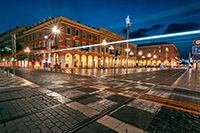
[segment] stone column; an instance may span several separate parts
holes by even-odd
[[[71,68],[74,68],[74,57],[72,55],[71,62]]]
[[[81,68],[82,67],[81,56],[79,59],[79,68]]]
[[[86,56],[86,64],[85,68],[88,68],[88,56]]]

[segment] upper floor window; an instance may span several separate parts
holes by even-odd
[[[92,40],[93,36],[92,34],[89,34],[89,39]]]
[[[70,27],[66,27],[66,33],[71,35],[72,33],[72,28]]]
[[[104,47],[101,47],[101,52],[104,52]]]
[[[40,49],[42,47],[42,43],[40,41],[39,46]]]
[[[66,46],[68,47],[72,47],[72,39],[66,39]]]
[[[79,41],[75,41],[75,47],[79,47],[80,46],[80,42]]]
[[[86,32],[82,32],[82,38],[86,39],[87,37],[87,33]]]
[[[95,51],[99,50],[98,49],[97,45],[96,47],[95,45]]]
[[[37,33],[34,34],[34,39],[37,39]]]
[[[94,39],[96,41],[98,41],[98,38],[95,34]]]
[[[43,47],[47,47],[45,45],[45,40],[43,43]]]
[[[83,49],[84,51],[86,49],[85,45],[86,47],[86,43],[84,42],[83,42]]]
[[[88,45],[90,45],[89,50],[92,50],[91,44]]]
[[[41,38],[41,32],[39,32],[39,38]]]
[[[75,32],[75,36],[80,36],[80,30],[77,30],[76,28]]]
[[[31,40],[33,40],[33,33],[31,36]]]

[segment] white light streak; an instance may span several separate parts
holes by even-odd
[[[112,42],[106,42],[106,45],[110,45],[115,44],[129,42],[134,42],[148,40],[156,39],[161,38],[173,37],[178,36],[182,36],[187,35],[196,34],[200,33],[200,30],[195,30],[197,31],[190,31],[186,32],[176,33],[161,35],[146,37],[133,39],[125,40],[118,41]],[[78,49],[90,47],[102,46],[102,45],[104,46],[105,45],[104,41],[103,43],[90,45],[85,46],[73,47],[65,49],[55,50],[49,51],[46,53],[56,52],[60,52],[65,51]]]

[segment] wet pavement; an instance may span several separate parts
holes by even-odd
[[[100,69],[97,75],[83,74],[77,74],[45,71],[41,70],[27,69],[20,68],[15,72],[19,76],[15,83],[3,73],[0,73],[0,132],[85,132],[157,132],[182,132],[189,131],[196,132],[200,131],[200,102],[199,104],[200,93],[197,93],[198,87],[194,90],[181,86],[185,79],[191,73],[185,69],[179,69],[157,70],[141,68],[129,69],[129,74],[124,74],[125,72],[112,73],[112,70],[108,70],[102,74]],[[182,75],[183,75],[182,79],[178,78]]]

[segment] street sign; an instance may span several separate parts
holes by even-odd
[[[194,53],[193,58],[195,61],[199,61],[200,59],[200,55],[199,54],[195,54]]]
[[[199,46],[200,44],[200,39],[196,39],[194,42],[194,45]]]
[[[200,46],[193,46],[192,49],[192,53],[195,54],[200,54]]]

